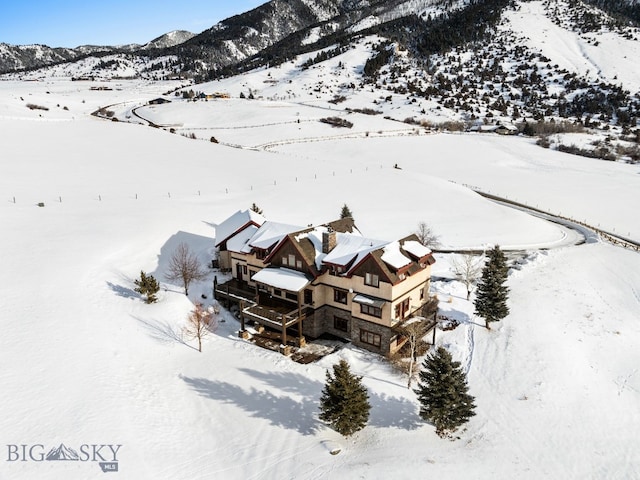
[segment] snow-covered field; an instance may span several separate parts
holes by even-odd
[[[197,141],[146,126],[101,120],[87,115],[99,107],[124,102],[123,111],[174,88],[177,84],[123,82],[111,91],[89,91],[91,84],[58,80],[38,83],[0,82],[0,225],[0,366],[0,446],[0,479],[83,479],[103,476],[97,461],[113,459],[109,446],[79,462],[33,461],[62,443],[80,453],[104,444],[117,448],[118,472],[109,475],[126,479],[413,478],[417,475],[452,479],[539,478],[640,478],[640,378],[637,347],[640,342],[640,254],[599,242],[567,247],[565,229],[481,198],[463,184],[639,238],[640,167],[581,158],[538,148],[528,139],[472,134],[415,135],[397,131],[406,125],[356,114],[352,133],[316,122],[316,108],[283,98],[275,102],[219,101],[185,105],[177,102],[155,109],[153,122],[207,130]],[[494,244],[531,251],[509,279],[511,315],[487,332],[457,282],[435,282],[444,312],[462,322],[455,331],[439,332],[437,342],[448,347],[468,371],[470,392],[476,396],[477,412],[457,441],[442,440],[418,416],[415,395],[406,388],[406,381],[376,355],[348,347],[313,364],[302,365],[236,338],[238,322],[226,311],[216,333],[207,338],[200,354],[179,333],[192,304],[210,293],[214,271],[185,297],[178,286],[165,283],[158,304],[146,306],[132,289],[141,269],[162,280],[171,251],[184,240],[206,261],[211,257],[216,223],[256,202],[269,219],[303,225],[334,220],[347,202],[362,233],[370,237],[393,240],[412,232],[421,220],[431,224],[447,248],[483,247]],[[369,426],[350,440],[343,439],[317,421],[318,401],[326,370],[340,358],[347,359],[369,389],[372,408]],[[222,142],[251,146],[288,141],[265,150],[232,148],[207,141],[213,134]],[[449,258],[440,254],[435,272],[446,277]],[[221,118],[246,133],[224,136]],[[276,118],[253,138],[254,127]],[[48,107],[49,111],[25,108],[26,102]],[[348,132],[359,138],[326,139]],[[337,443],[343,448],[338,456],[328,454]],[[180,113],[190,107],[198,114]]]

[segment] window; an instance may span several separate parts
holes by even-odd
[[[248,272],[247,266],[245,264],[243,267],[243,273],[245,276]]]
[[[401,319],[405,317],[409,311],[410,307],[410,298],[407,298],[401,303],[396,304],[395,309],[395,318],[397,319]]]
[[[313,291],[309,289],[306,289],[304,292],[304,303],[308,305],[314,304],[313,303]]]
[[[286,291],[285,296],[287,299],[297,301],[298,299],[298,298],[297,294],[288,292],[287,293]]]
[[[291,254],[289,254],[288,257],[288,265],[291,267],[295,267],[296,265],[296,259],[295,255]]]
[[[423,288],[424,289],[420,289],[420,300],[423,300],[425,295],[425,289]]]
[[[288,264],[287,257],[283,256],[281,262],[283,266],[287,266]]]
[[[344,273],[345,269],[343,266],[333,265],[331,265],[329,271],[330,275],[332,275],[336,276],[341,274]]]
[[[379,307],[374,306],[365,304],[361,304],[361,313],[362,313],[380,318],[382,317],[382,309]]]
[[[302,262],[299,260],[297,260],[296,263],[296,268],[301,269],[302,269]]]
[[[251,280],[252,280],[254,275],[258,272],[257,271],[251,270],[249,270],[250,281]]]
[[[335,316],[334,317],[334,328],[339,331],[348,332],[349,330],[348,326],[350,322],[346,319]]]
[[[370,286],[377,287],[379,286],[379,276],[376,274],[366,273],[365,276],[365,284]]]
[[[360,342],[377,347],[381,347],[381,335],[371,332],[366,330],[360,329]]]
[[[347,304],[347,291],[344,290],[334,289],[334,301],[338,303]]]
[[[273,291],[273,295],[276,296],[282,296],[282,291],[278,289],[274,289]]]

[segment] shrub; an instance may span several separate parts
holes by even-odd
[[[140,271],[140,279],[133,280],[136,286],[135,291],[140,294],[146,297],[144,302],[148,304],[157,302],[156,294],[159,290],[159,285],[156,279],[151,275],[146,275],[144,271]]]
[[[328,117],[320,119],[320,122],[329,124],[333,126],[334,127],[340,127],[351,128],[353,127],[353,123],[345,119],[338,117]]]
[[[40,110],[47,111],[50,109],[47,107],[30,103],[26,105],[27,107],[28,108],[32,110]]]

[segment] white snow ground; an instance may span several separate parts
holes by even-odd
[[[176,85],[123,82],[119,91],[89,91],[90,84],[61,80],[35,83],[0,82],[0,225],[0,327],[0,406],[0,479],[85,479],[104,475],[94,462],[10,461],[10,445],[43,445],[45,452],[62,444],[78,450],[82,444],[120,444],[118,478],[303,478],[411,478],[421,474],[452,478],[640,478],[640,379],[637,349],[640,338],[640,254],[601,243],[539,251],[534,249],[564,245],[564,230],[523,213],[488,202],[462,185],[467,184],[638,238],[639,167],[575,157],[535,147],[528,139],[474,135],[397,135],[398,122],[377,123],[370,137],[277,145],[268,151],[236,149],[170,134],[162,130],[87,117],[98,106],[152,99]],[[159,304],[145,305],[132,289],[141,269],[162,279],[170,254],[184,240],[206,261],[211,256],[216,223],[256,201],[270,220],[303,225],[336,219],[343,203],[349,204],[360,230],[368,237],[394,240],[411,232],[422,219],[432,225],[446,247],[482,247],[493,243],[532,250],[509,279],[511,315],[488,332],[473,314],[460,283],[436,283],[444,312],[463,323],[454,331],[438,333],[438,343],[447,346],[468,370],[471,393],[476,396],[477,412],[457,441],[442,440],[418,417],[415,396],[379,356],[348,347],[315,364],[301,365],[235,338],[238,324],[228,313],[199,353],[179,335],[187,313],[203,292],[209,296],[213,273],[185,297],[178,286],[163,283]],[[373,407],[369,426],[347,441],[317,421],[317,405],[326,370],[340,358],[346,358],[368,386]],[[263,131],[257,143],[247,129],[247,146],[298,137],[297,123],[277,124]],[[269,102],[234,103],[248,126],[264,115]],[[317,122],[308,122],[310,138],[329,137],[346,133]],[[49,107],[49,111],[27,110],[26,102]],[[443,255],[435,266],[442,272],[449,260]],[[343,448],[338,456],[328,454],[337,443]],[[192,128],[211,126],[203,120]]]

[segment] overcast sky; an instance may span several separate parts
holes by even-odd
[[[80,45],[117,45],[131,43],[143,44],[165,33],[175,30],[186,30],[199,34],[219,21],[239,13],[247,11],[267,2],[267,0],[100,0],[0,0],[0,42],[16,45],[43,44],[53,47],[76,47]]]

